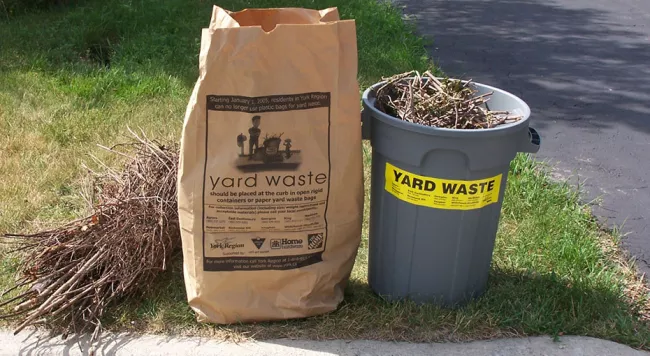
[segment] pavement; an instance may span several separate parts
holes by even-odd
[[[429,50],[432,57],[448,75],[496,86],[519,96],[532,107],[532,125],[542,136],[542,147],[537,157],[553,165],[555,177],[580,183],[585,192],[584,200],[593,204],[595,216],[610,226],[622,226],[621,232],[627,234],[622,245],[638,260],[641,271],[650,276],[650,64],[650,0],[394,0],[405,6],[403,13],[414,16],[419,32],[434,41]]]
[[[195,337],[182,338],[150,335],[138,336],[126,334],[112,334],[104,337],[101,344],[97,349],[96,354],[110,356],[155,355],[193,356],[197,355],[278,356],[327,356],[331,355],[352,356],[416,356],[433,355],[456,356],[590,356],[610,355],[615,356],[649,356],[650,354],[614,342],[585,337],[563,336],[557,342],[548,337],[537,337],[517,339],[504,339],[463,343],[440,343],[424,344],[370,341],[344,341],[340,340],[328,341],[276,340],[260,342],[230,343]],[[87,338],[62,341],[59,337],[53,340],[35,332],[16,335],[0,331],[0,356],[14,356],[18,355],[33,356],[72,356],[88,354]]]

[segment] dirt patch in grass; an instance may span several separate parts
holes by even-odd
[[[115,48],[118,44],[120,39],[119,32],[115,29],[109,29],[103,28],[97,32],[89,32],[84,40],[83,47],[80,54],[83,59],[90,61],[98,65],[106,67],[110,66],[112,57],[115,52]]]

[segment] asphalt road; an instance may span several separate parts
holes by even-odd
[[[542,134],[542,147],[537,157],[553,165],[555,176],[577,182],[585,190],[584,199],[593,205],[594,213],[610,227],[622,226],[621,231],[627,235],[622,244],[638,260],[641,271],[650,276],[650,177],[650,0],[399,0],[405,14],[414,16],[419,32],[432,40],[431,55],[448,75],[476,81],[499,87],[521,97],[530,105],[533,114],[531,124]]]

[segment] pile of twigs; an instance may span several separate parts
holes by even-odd
[[[19,321],[15,334],[28,326],[45,325],[58,334],[81,333],[92,332],[91,344],[96,340],[102,328],[101,319],[107,307],[117,301],[146,291],[157,274],[165,270],[172,254],[180,249],[180,242],[177,212],[176,183],[178,152],[177,147],[166,147],[134,134],[137,141],[107,149],[118,155],[128,157],[128,161],[121,173],[96,160],[103,166],[102,173],[90,171],[94,179],[92,204],[93,214],[51,230],[26,235],[6,234],[3,240],[25,254],[18,279],[13,287],[1,294],[0,306],[13,307],[0,318],[16,317]],[[12,291],[16,296],[8,297]]]
[[[421,75],[416,71],[412,71],[384,79],[385,83],[376,90],[376,107],[383,112],[406,121],[427,126],[458,129],[483,129],[520,120],[522,117],[518,115],[512,115],[506,111],[490,111],[486,104],[493,92],[478,95],[476,90],[472,88],[471,81],[464,82],[447,78],[440,80],[434,76],[428,71]]]

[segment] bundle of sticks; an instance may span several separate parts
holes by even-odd
[[[506,111],[490,111],[486,104],[493,92],[478,95],[476,90],[472,88],[471,81],[464,82],[446,78],[441,80],[437,78],[429,71],[422,74],[416,71],[411,71],[383,79],[385,83],[376,90],[376,108],[390,115],[406,121],[423,125],[443,128],[464,129],[480,129],[491,128],[503,124],[515,122],[523,118],[518,115],[513,115]]]
[[[115,154],[128,158],[122,171],[115,171],[97,159],[103,168],[101,174],[90,170],[93,182],[92,214],[54,229],[30,234],[6,234],[2,240],[24,254],[17,281],[10,289],[0,293],[0,310],[6,310],[0,318],[17,318],[19,324],[15,330],[16,334],[28,326],[45,325],[57,334],[92,333],[91,343],[97,340],[102,328],[101,320],[107,307],[124,298],[144,292],[150,287],[154,277],[166,268],[172,254],[180,250],[180,243],[176,197],[176,183],[178,152],[177,147],[166,147],[135,134],[134,142],[106,149]]]

